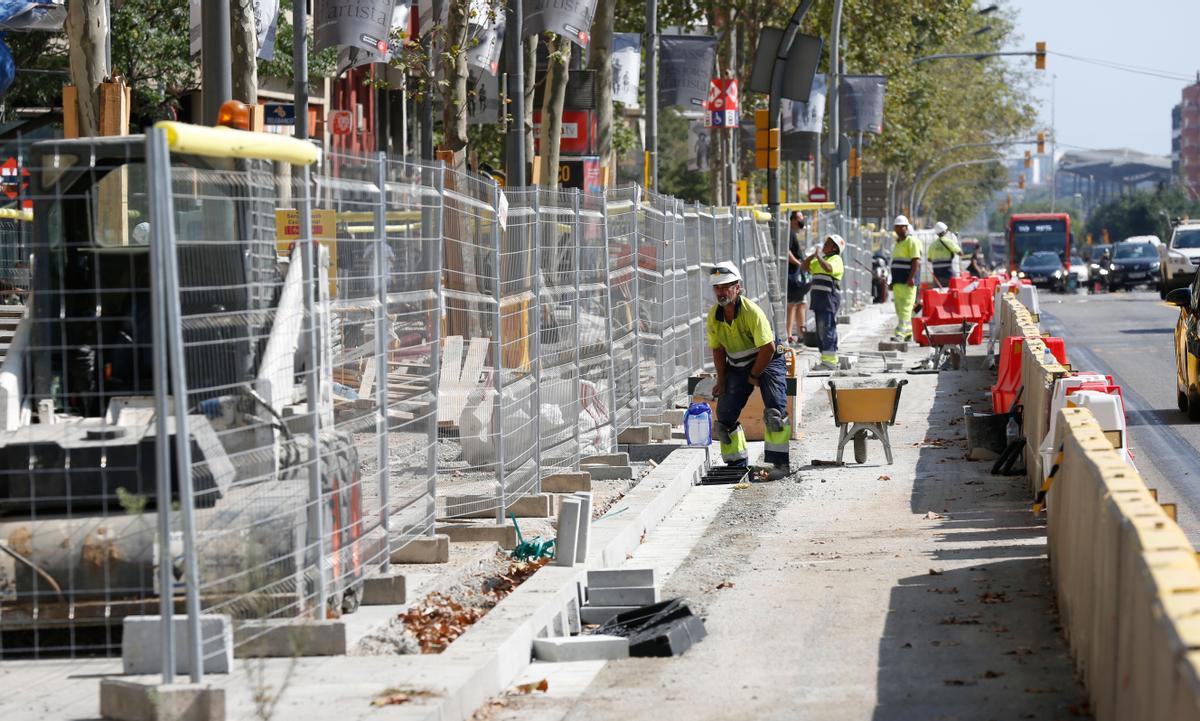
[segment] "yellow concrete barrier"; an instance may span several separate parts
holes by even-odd
[[[1063,627],[1092,700],[1094,715],[1099,721],[1134,719],[1149,721],[1200,721],[1200,653],[1192,649],[1200,649],[1200,564],[1184,533],[1151,496],[1139,474],[1119,458],[1088,409],[1061,409],[1057,429],[1065,457],[1048,499],[1048,529],[1051,565]]]
[[[1044,477],[1039,446],[1049,429],[1050,409],[1055,379],[1064,376],[1067,370],[1048,352],[1036,325],[1023,323],[1018,327],[1025,338],[1022,350],[1022,393],[1020,402],[1025,408],[1022,416],[1023,434],[1026,441],[1023,453],[1032,496],[1036,496]]]

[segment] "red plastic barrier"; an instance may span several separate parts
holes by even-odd
[[[992,293],[985,287],[977,287],[967,293],[965,289],[944,291],[931,289],[921,292],[922,311],[920,316],[913,319],[914,339],[923,347],[930,343],[926,330],[927,326],[974,324],[974,328],[968,338],[968,344],[975,345],[982,343],[984,324],[991,319],[993,300]]]
[[[999,358],[997,383],[991,389],[993,413],[1006,413],[1010,410],[1021,383],[1022,356],[1024,336],[1011,336],[1004,339]]]

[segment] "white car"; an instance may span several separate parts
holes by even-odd
[[[1073,255],[1070,258],[1070,272],[1075,278],[1076,286],[1080,288],[1086,287],[1089,277],[1089,266],[1079,256]]]
[[[1159,289],[1160,296],[1164,298],[1171,290],[1188,286],[1195,274],[1196,269],[1200,264],[1200,221],[1185,221],[1175,226],[1168,244],[1157,246],[1161,262]]]

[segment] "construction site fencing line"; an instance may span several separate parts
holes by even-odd
[[[708,274],[718,261],[740,266],[747,296],[783,317],[777,226],[748,209],[702,206],[633,186],[598,192],[500,187],[490,178],[383,156],[330,154],[301,167],[253,157],[254,138],[238,134],[239,159],[172,154],[163,128],[147,136],[48,142],[29,147],[34,222],[0,219],[0,267],[15,326],[0,371],[0,541],[0,654],[33,658],[119,655],[125,618],[159,615],[163,678],[221,667],[220,627],[231,624],[235,653],[253,655],[276,623],[355,612],[367,575],[387,570],[394,553],[446,520],[496,518],[551,473],[578,469],[586,456],[616,450],[619,433],[682,404],[690,375],[712,366],[704,325],[713,300]],[[179,643],[199,650],[171,663]],[[168,619],[187,616],[184,636]]]

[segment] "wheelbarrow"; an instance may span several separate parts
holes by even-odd
[[[925,332],[933,351],[923,363],[921,367],[935,371],[941,370],[945,364],[956,370],[962,367],[966,354],[966,348],[970,337],[978,323],[965,321],[960,323],[931,325],[925,327]]]
[[[894,424],[903,386],[907,384],[907,380],[890,379],[886,386],[862,387],[837,387],[833,381],[829,382],[829,394],[835,422],[840,428],[836,463],[842,464],[845,444],[852,441],[855,463],[865,463],[867,459],[867,439],[874,437],[882,442],[888,465],[893,463],[888,427]]]

